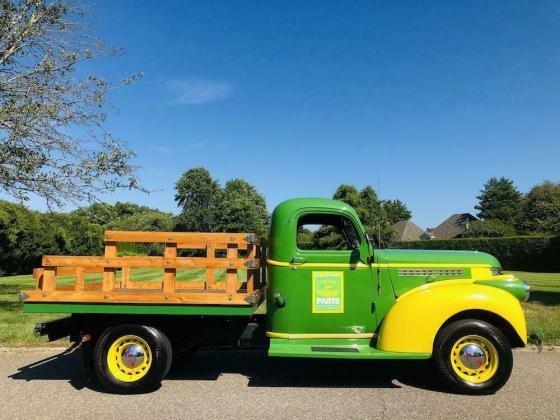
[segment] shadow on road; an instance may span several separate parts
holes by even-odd
[[[71,347],[60,354],[48,357],[27,365],[20,367],[17,372],[9,376],[10,379],[30,381],[37,380],[67,380],[75,389],[80,390],[86,387],[94,389],[98,389],[96,385],[91,386],[91,382],[89,377],[84,370],[82,362],[81,349],[75,349]]]
[[[400,383],[419,388],[439,391],[440,387],[434,377],[434,373],[428,361],[398,361],[315,359],[297,359],[267,358],[265,350],[201,350],[190,355],[177,355],[166,381],[185,380],[202,380],[215,381],[222,375],[227,373],[240,374],[248,378],[248,387],[304,387],[327,388],[400,388]],[[65,380],[77,390],[86,388],[101,392],[103,391],[84,369],[82,363],[81,350],[67,351],[19,368],[15,374],[10,375],[10,379],[27,381],[42,380]]]

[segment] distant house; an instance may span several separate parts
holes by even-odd
[[[396,233],[396,241],[414,241],[422,239],[425,239],[426,232],[415,224],[410,220],[401,220],[394,224],[393,228]]]
[[[478,220],[476,217],[469,213],[460,213],[458,214],[454,214],[448,218],[430,232],[437,239],[450,239],[463,237],[464,234],[468,228],[469,223]]]

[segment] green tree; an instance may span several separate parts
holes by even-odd
[[[98,194],[124,187],[141,189],[132,164],[133,152],[104,128],[109,108],[106,103],[107,92],[115,86],[96,74],[75,71],[78,65],[101,56],[113,56],[119,53],[118,49],[112,48],[91,36],[87,5],[70,0],[1,0],[0,5],[0,189],[20,200],[27,200],[31,193],[41,196],[50,204],[59,205],[86,200],[93,201]],[[121,81],[125,85],[133,82],[137,76]]]
[[[358,191],[355,186],[346,184],[340,184],[337,188],[333,196],[333,199],[339,200],[344,202],[350,205],[351,207],[356,208],[360,205],[360,197]]]
[[[113,230],[151,231],[172,231],[174,226],[173,214],[151,209],[146,209],[136,213],[115,219],[108,223],[104,229]]]
[[[107,203],[95,203],[86,207],[82,207],[75,210],[71,213],[79,217],[87,220],[88,222],[102,225],[106,225],[118,217],[115,207]]]
[[[412,213],[402,201],[398,199],[394,200],[386,200],[382,201],[382,206],[387,216],[389,223],[394,224],[401,220],[408,220],[412,218]]]
[[[543,183],[535,186],[528,192],[524,198],[519,223],[519,229],[526,233],[535,233],[560,234],[560,184],[547,181]]]
[[[176,189],[175,200],[181,208],[181,212],[176,218],[175,229],[181,231],[191,231],[208,232],[215,231],[217,226],[217,209],[222,197],[223,193],[217,180],[213,179],[208,170],[202,167],[198,167],[189,170],[184,173],[177,182],[175,188]]]
[[[104,239],[103,234],[105,229],[101,224],[94,223],[79,215],[75,214],[69,214],[65,226],[65,254],[74,255],[103,255],[104,247]]]
[[[33,268],[41,266],[41,256],[47,254],[60,254],[59,246],[61,242],[54,239],[59,232],[58,228],[49,222],[38,212],[28,210],[23,205],[0,201],[0,274],[21,274],[30,273]]]
[[[485,183],[483,188],[477,198],[480,202],[474,207],[480,212],[476,215],[485,220],[498,220],[505,223],[514,224],[519,216],[522,202],[522,195],[514,184],[513,181],[504,177],[498,178],[492,177]]]
[[[266,235],[268,226],[269,215],[264,197],[258,191],[253,185],[242,179],[237,178],[227,182],[223,192],[222,199],[218,207],[218,217],[217,230],[228,232],[248,232],[255,233],[262,236]]]
[[[362,222],[367,233],[375,242],[379,246],[388,244],[393,241],[394,231],[380,200],[372,187],[368,185],[359,192],[359,203],[356,210]]]
[[[393,240],[394,233],[388,220],[384,209],[374,190],[371,186],[366,186],[359,193],[355,186],[343,184],[338,187],[333,196],[333,199],[337,199],[345,202],[354,208],[358,214],[365,229],[369,236],[379,245],[388,244]],[[316,241],[324,240],[332,236],[333,232],[321,229],[314,233],[317,235]]]
[[[473,237],[477,238],[484,237],[503,237],[514,236],[516,232],[515,228],[511,225],[498,220],[488,219],[490,220],[477,220],[470,223],[463,236],[466,237]]]

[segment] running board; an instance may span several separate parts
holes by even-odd
[[[355,359],[427,359],[432,356],[428,353],[413,353],[387,352],[371,347],[369,339],[279,339],[271,338],[268,355],[274,357],[293,357]]]

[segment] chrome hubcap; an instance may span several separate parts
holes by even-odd
[[[140,365],[144,360],[145,355],[143,350],[141,346],[137,344],[130,344],[124,348],[121,354],[121,358],[122,362],[127,368],[132,369]]]
[[[476,344],[471,343],[461,348],[459,355],[459,359],[463,366],[469,369],[475,370],[480,368],[486,364],[487,357],[485,351],[481,347]]]

